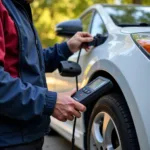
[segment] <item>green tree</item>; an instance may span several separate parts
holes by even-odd
[[[140,0],[133,0],[133,4],[142,4],[142,1]]]

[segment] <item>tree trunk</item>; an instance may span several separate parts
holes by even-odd
[[[133,0],[133,4],[142,4],[142,0]]]

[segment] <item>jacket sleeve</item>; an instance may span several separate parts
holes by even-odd
[[[48,48],[43,50],[44,59],[45,65],[45,71],[48,72],[52,72],[56,69],[57,69],[60,63],[60,61],[67,60],[72,54],[72,52],[70,51],[66,42],[64,42],[60,44],[56,44],[54,47],[50,47]]]
[[[4,65],[5,49],[5,43],[3,29],[1,18],[0,19],[0,115],[1,115],[20,120],[28,120],[36,116],[43,115],[43,114],[50,115],[51,115],[55,106],[57,95],[55,92],[51,92],[46,89],[47,88],[43,88],[36,86],[34,86],[29,83],[23,83],[20,78],[15,78],[11,77],[9,73],[5,71],[3,65]]]

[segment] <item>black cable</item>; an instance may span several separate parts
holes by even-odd
[[[80,49],[77,60],[77,64],[79,64],[79,61],[82,49]]]
[[[77,118],[75,117],[73,126],[73,130],[72,141],[72,150],[74,150],[75,140],[75,132],[76,122]]]
[[[75,116],[73,127],[72,141],[72,149],[70,150],[74,150],[75,140],[75,134],[76,122],[77,118]],[[78,76],[76,76],[76,91],[80,90],[79,89],[78,84]],[[80,49],[77,60],[77,65],[79,62],[80,56],[81,54],[81,50],[83,49]]]

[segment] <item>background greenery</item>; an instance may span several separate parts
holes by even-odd
[[[41,39],[42,43],[44,47],[52,45],[61,40],[60,38],[55,35],[55,25],[60,22],[71,19],[77,18],[81,13],[84,10],[90,6],[97,3],[120,4],[118,3],[127,4],[133,4],[131,3],[137,4],[150,5],[150,0],[35,0],[35,1],[32,5],[33,14],[35,25],[37,29]]]

